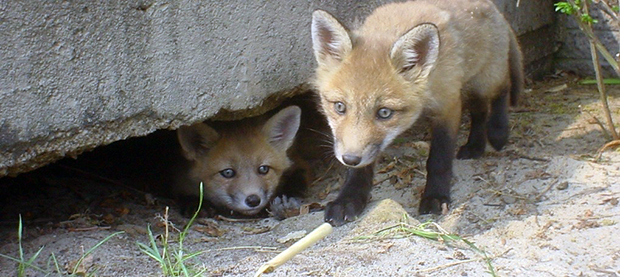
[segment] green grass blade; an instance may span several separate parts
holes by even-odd
[[[200,195],[199,200],[199,204],[197,209],[190,220],[187,224],[182,232],[179,237],[179,240],[180,248],[182,251],[182,242],[190,228],[193,223],[199,214],[201,210],[203,202],[203,183],[201,182],[199,186]]]
[[[19,257],[20,261],[18,265],[18,273],[17,271],[18,276],[24,276],[25,270],[23,260],[24,262],[24,256],[22,244],[22,233],[23,229],[22,222],[21,214],[19,214],[18,231],[18,245]]]
[[[52,252],[49,259],[50,260],[53,262],[54,266],[55,269],[58,274],[58,276],[62,276],[62,272],[60,268],[60,266],[58,262],[54,253]],[[50,267],[49,264],[49,260],[48,263],[48,268]]]
[[[620,79],[614,78],[610,78],[608,79],[603,79],[603,83],[606,85],[620,85]],[[594,79],[586,79],[579,81],[579,84],[584,85],[596,85],[597,83],[598,82]]]
[[[207,252],[209,251],[204,250],[203,251],[199,251],[194,253],[188,254],[184,256],[183,260],[187,260],[198,256]]]
[[[27,263],[30,264],[32,264],[40,254],[44,247],[42,247],[29,259],[28,259]]]
[[[161,258],[158,251],[150,248],[146,245],[142,243],[138,242],[137,244],[141,251],[155,260],[161,263]]]
[[[155,256],[156,260],[163,263],[163,258],[159,251],[155,237],[154,237],[151,229],[149,225],[147,228],[148,229],[149,241],[151,245],[150,251],[151,249],[152,251],[152,253],[156,255]],[[149,249],[149,248],[145,246],[146,249]]]
[[[82,255],[74,267],[72,272],[77,272],[78,269],[81,264],[85,258],[89,255],[99,247],[112,238],[117,235],[124,233],[124,231],[119,231],[108,236],[94,246],[90,248],[87,252]]]
[[[22,266],[24,270],[27,268],[31,268],[35,270],[40,272],[44,273],[48,272],[46,270],[39,267],[30,263],[27,262],[29,261],[24,261],[17,258],[2,254],[0,254],[0,257],[13,261],[17,263]],[[24,276],[22,272],[22,275],[17,275],[20,276]]]

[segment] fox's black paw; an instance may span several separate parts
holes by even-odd
[[[507,114],[495,115],[497,116],[492,116],[487,124],[487,136],[488,140],[491,145],[495,150],[499,151],[505,146],[508,141],[510,130]]]
[[[287,197],[286,195],[282,195],[275,198],[270,204],[269,213],[278,220],[282,220],[291,217],[299,215],[299,211],[301,203],[297,198],[293,197]]]
[[[489,129],[488,132],[487,137],[488,135],[488,140],[491,145],[495,150],[500,151],[505,146],[508,141],[509,133],[508,128],[500,127],[499,128],[501,129]]]
[[[476,145],[470,144],[468,142],[468,144],[461,146],[458,152],[456,157],[461,160],[466,159],[475,159],[479,158],[484,154],[485,150],[485,146],[484,144],[480,145]]]
[[[367,203],[366,199],[355,198],[351,197],[345,197],[347,198],[337,199],[327,204],[325,208],[324,220],[334,226],[340,226],[348,222],[355,221],[364,209]]]
[[[445,197],[422,197],[419,208],[419,214],[440,214],[444,215],[448,213],[450,200]]]

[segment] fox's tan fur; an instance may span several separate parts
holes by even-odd
[[[357,30],[349,31],[326,12],[318,11],[313,14],[313,46],[318,65],[313,83],[319,92],[322,107],[334,135],[334,150],[336,157],[342,162],[356,168],[371,165],[382,150],[390,144],[393,139],[407,129],[423,114],[429,116],[433,129],[446,129],[449,139],[454,139],[460,123],[462,106],[473,98],[479,100],[472,111],[489,109],[489,103],[501,97],[510,90],[511,103],[516,103],[516,96],[521,89],[523,81],[521,56],[515,36],[509,25],[489,0],[418,0],[408,2],[387,4],[376,9]],[[505,142],[503,137],[496,140],[488,137],[494,147],[501,148]],[[378,114],[382,107],[392,112],[388,118],[379,119]],[[345,155],[362,158],[359,163],[346,161]],[[342,102],[347,109],[340,114],[334,106]],[[464,158],[477,156],[463,153]]]
[[[220,123],[216,129],[204,123],[198,123],[191,126],[184,126],[178,130],[178,137],[185,156],[190,163],[189,171],[178,183],[175,188],[176,195],[199,197],[199,183],[203,183],[204,197],[207,203],[215,207],[231,210],[247,215],[253,215],[263,210],[275,196],[280,185],[280,180],[283,175],[291,166],[292,162],[287,153],[293,142],[299,126],[301,110],[296,106],[290,106],[269,118],[261,117],[232,122]],[[257,196],[261,202],[250,205],[246,199],[252,195]],[[234,176],[226,178],[222,172],[228,169],[234,170]],[[260,166],[267,166],[268,170],[264,174],[258,171]]]

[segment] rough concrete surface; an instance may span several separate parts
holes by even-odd
[[[133,136],[145,135],[157,129],[170,128],[208,118],[221,109],[238,110],[256,106],[270,94],[291,88],[306,81],[312,70],[313,61],[310,46],[309,25],[312,11],[319,7],[337,11],[345,18],[354,18],[376,6],[378,1],[366,1],[356,4],[351,1],[324,2],[320,1],[109,1],[101,2],[79,1],[0,1],[0,8],[0,90],[0,176],[25,171],[65,155]]]
[[[288,90],[308,80],[314,67],[310,43],[309,25],[312,11],[318,8],[327,9],[349,26],[364,17],[384,0],[348,1],[289,1],[285,0],[263,1],[132,1],[124,0],[97,2],[87,1],[51,1],[1,0],[0,5],[0,148],[0,176],[13,175],[33,169],[67,155],[75,155],[95,147],[130,137],[146,135],[157,129],[174,129],[181,125],[203,120],[222,110],[238,110],[256,107],[270,94]],[[504,11],[520,35],[553,23],[551,0],[521,1],[518,8],[515,1],[496,0],[500,10]],[[535,52],[547,57],[553,51],[538,45]]]

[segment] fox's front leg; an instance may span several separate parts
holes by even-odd
[[[337,198],[326,205],[324,216],[325,221],[335,226],[339,226],[351,221],[354,221],[364,209],[370,198],[370,192],[372,188],[373,178],[374,173],[373,164],[371,164],[364,167],[358,168],[349,168],[345,182]]]
[[[445,212],[450,202],[450,193],[452,173],[452,168],[455,152],[456,138],[460,121],[460,111],[458,115],[432,120],[432,135],[429,155],[426,166],[427,172],[427,182],[420,202],[419,211],[420,214],[426,214],[430,213],[437,214],[441,214]],[[446,207],[442,207],[445,203]]]

